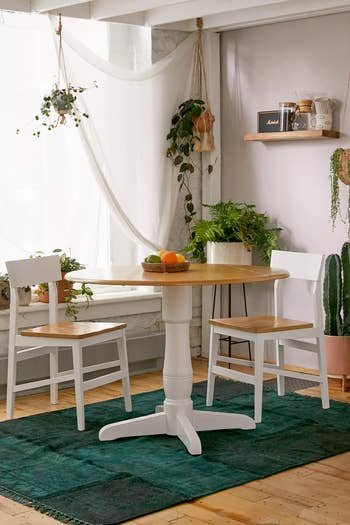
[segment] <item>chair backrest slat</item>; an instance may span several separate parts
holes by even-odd
[[[271,257],[271,267],[283,269],[288,271],[290,278],[308,282],[308,290],[312,297],[312,305],[314,320],[314,326],[322,332],[323,328],[322,294],[321,287],[322,270],[324,261],[324,255],[320,254],[313,254],[298,252],[292,252],[273,250]],[[275,315],[283,315],[282,288],[284,283],[279,281],[275,281],[274,290],[274,311]]]
[[[296,252],[292,252],[273,250],[271,258],[271,267],[284,269],[288,271],[291,278],[300,279],[310,281],[319,281],[321,278],[321,273],[324,257],[322,254],[315,254]]]
[[[61,279],[61,274],[59,256],[54,255],[52,256],[38,257],[36,258],[11,261],[7,261],[6,264],[8,274],[11,287],[19,287],[35,285],[45,282],[54,282]]]

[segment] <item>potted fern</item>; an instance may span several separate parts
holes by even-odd
[[[194,259],[200,262],[220,263],[243,264],[251,264],[252,248],[256,248],[265,264],[269,264],[272,250],[278,248],[278,233],[281,228],[268,228],[269,218],[265,213],[258,213],[254,204],[239,203],[229,202],[219,202],[213,205],[202,205],[209,209],[211,220],[198,220],[194,226],[189,244],[181,250],[188,254]]]
[[[342,376],[342,386],[344,391],[345,389],[347,376],[350,375],[350,242],[345,242],[342,248],[341,255],[336,254],[332,254],[327,257],[325,267],[324,288],[323,299],[325,314],[325,346],[327,358],[327,370],[330,375],[338,375]]]

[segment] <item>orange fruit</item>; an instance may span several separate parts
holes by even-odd
[[[162,263],[177,263],[178,261],[176,253],[171,251],[167,251],[161,255],[161,259]]]
[[[183,254],[176,253],[177,261],[177,262],[182,263],[184,263],[186,260]]]

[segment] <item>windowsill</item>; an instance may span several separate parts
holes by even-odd
[[[75,301],[77,305],[79,313],[78,320],[98,319],[124,315],[136,315],[144,313],[161,311],[161,292],[146,292],[138,289],[125,292],[120,291],[101,294],[95,294],[94,298],[87,307],[87,301],[83,298],[79,298]],[[37,324],[44,324],[46,321],[49,304],[36,301],[27,306],[19,306],[19,326],[28,326]],[[8,330],[10,309],[0,310],[0,330]],[[68,320],[64,317],[65,303],[59,303],[58,307],[59,320]]]

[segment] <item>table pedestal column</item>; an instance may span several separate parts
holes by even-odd
[[[196,431],[207,430],[240,428],[241,429],[255,429],[255,421],[246,415],[194,410],[191,398],[192,384],[192,369],[190,347],[189,328],[192,315],[192,286],[164,286],[163,291],[163,318],[165,323],[166,337],[165,357],[163,373],[164,389],[166,398],[163,405],[156,407],[156,413],[135,419],[107,425],[100,430],[99,436],[100,440],[111,440],[131,436],[166,434],[176,436],[183,442],[190,454],[201,454],[201,442]]]

